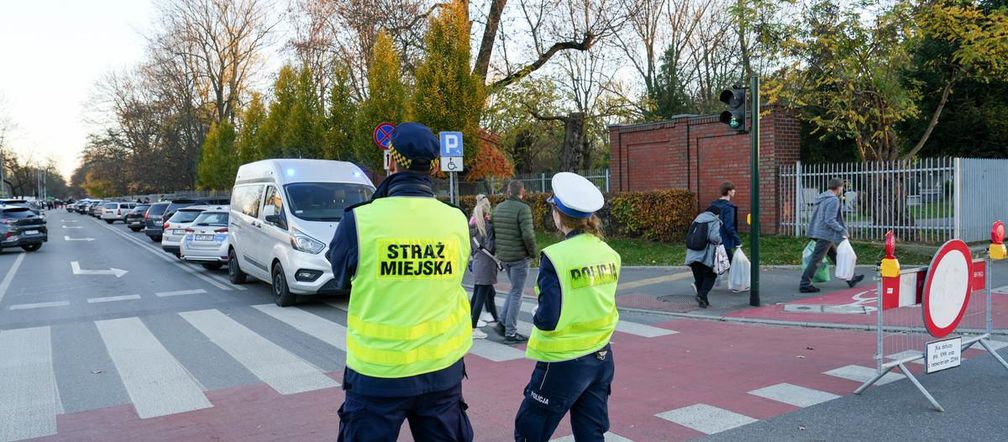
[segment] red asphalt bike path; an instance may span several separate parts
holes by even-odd
[[[873,368],[874,334],[870,332],[730,323],[705,320],[681,319],[659,325],[680,333],[651,338],[616,332],[612,340],[616,372],[610,404],[611,432],[634,441],[690,440],[705,434],[655,416],[660,413],[697,404],[707,404],[761,420],[795,411],[798,407],[748,393],[756,389],[786,383],[846,397],[860,384],[822,373],[852,364]],[[206,392],[213,408],[140,420],[131,404],[58,416],[58,434],[41,440],[105,441],[130,440],[300,440],[335,440],[338,423],[336,411],[344,397],[339,387],[282,396],[263,383]],[[503,441],[512,440],[513,420],[534,363],[527,360],[495,362],[473,355],[466,356],[468,376],[463,388],[477,441]],[[566,417],[554,437],[570,435],[569,423]],[[400,440],[411,440],[405,427]],[[342,373],[328,373],[338,381]]]

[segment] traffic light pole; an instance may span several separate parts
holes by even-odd
[[[751,128],[750,132],[751,146],[751,183],[750,187],[751,217],[751,258],[750,306],[760,306],[759,286],[760,264],[760,251],[759,247],[760,229],[759,153],[760,141],[759,135],[760,125],[760,98],[759,94],[760,80],[758,75],[753,75],[751,79],[751,89],[750,94],[752,106],[751,113]]]

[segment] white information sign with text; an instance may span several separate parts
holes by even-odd
[[[931,342],[927,343],[925,353],[926,373],[931,374],[940,371],[960,366],[961,362],[962,337],[955,338]]]

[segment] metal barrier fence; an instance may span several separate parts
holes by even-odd
[[[798,237],[804,234],[814,208],[816,197],[827,188],[827,182],[832,178],[841,178],[847,181],[843,202],[843,211],[851,238],[878,241],[886,231],[892,230],[904,241],[940,243],[955,237],[971,243],[986,239],[989,220],[1005,217],[1008,213],[1008,182],[1004,179],[1008,159],[925,158],[905,161],[817,164],[798,163],[781,166],[779,177],[779,203],[782,229]]]
[[[939,411],[945,410],[906,366],[910,363],[925,363],[927,344],[936,340],[928,331],[923,322],[923,306],[919,301],[928,267],[901,269],[899,277],[900,285],[896,299],[891,296],[887,300],[881,276],[877,278],[876,319],[876,376],[856,389],[854,394],[860,394],[891,371],[898,368],[929,401]],[[942,339],[961,338],[961,351],[971,348],[985,349],[1008,370],[1008,364],[991,347],[988,341],[993,332],[991,297],[991,262],[989,258],[973,260],[973,269],[978,263],[986,267],[984,289],[972,290],[964,313],[955,331]],[[911,297],[909,305],[900,306],[906,297]]]
[[[903,240],[926,242],[942,242],[953,237],[955,232],[954,210],[955,206],[955,161],[949,157],[908,161],[820,164],[805,165],[800,162],[790,165],[781,166],[779,188],[782,228],[800,237],[805,233],[819,194],[827,189],[827,182],[834,177],[846,180],[842,209],[852,239],[879,240],[886,231],[892,230]]]

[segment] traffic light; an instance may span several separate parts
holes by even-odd
[[[727,110],[720,114],[720,121],[728,125],[732,128],[740,132],[745,132],[745,104],[746,90],[735,85],[732,89],[722,91],[719,99],[727,105]]]

